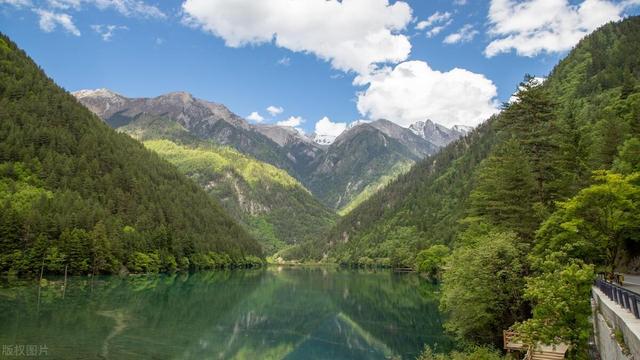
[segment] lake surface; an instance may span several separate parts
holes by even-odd
[[[40,288],[32,282],[18,286],[4,284],[0,291],[0,343],[4,352],[11,351],[37,352],[47,359],[378,359],[392,358],[414,359],[426,343],[441,352],[447,352],[454,343],[443,332],[438,306],[438,287],[413,274],[400,274],[387,271],[361,271],[327,268],[270,267],[260,270],[242,270],[120,278],[116,277],[72,278],[65,292],[57,281]]]

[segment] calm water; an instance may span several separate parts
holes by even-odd
[[[86,278],[73,278],[64,294],[59,284],[53,282],[39,290],[36,284],[8,287],[6,283],[0,291],[0,344],[6,352],[6,346],[23,346],[23,350],[42,351],[48,359],[354,359],[416,358],[425,343],[441,351],[447,351],[453,343],[443,333],[437,302],[438,288],[412,274],[396,274],[386,271],[358,271],[322,268],[286,268],[270,267],[262,270],[244,270],[126,278],[104,277],[91,281]]]

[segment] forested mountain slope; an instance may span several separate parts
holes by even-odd
[[[390,266],[412,265],[411,260],[417,250],[433,243],[448,243],[453,239],[457,222],[464,213],[466,199],[472,187],[471,178],[474,170],[490,150],[495,138],[495,130],[490,119],[468,135],[444,148],[435,154],[418,163],[409,171],[354,209],[339,221],[329,234],[323,248],[316,248],[312,245],[311,257],[317,257],[329,254],[334,262],[354,263],[374,261],[381,265]]]
[[[20,273],[45,271],[62,272],[66,267],[72,273],[99,273],[117,272],[125,267],[136,272],[210,267],[255,262],[262,253],[259,244],[222,210],[220,206],[201,189],[171,165],[127,135],[115,132],[46,76],[30,58],[5,36],[0,36],[0,270]]]
[[[320,249],[310,244],[289,250],[291,256],[327,257],[331,260],[350,265],[410,267],[442,280],[441,308],[447,317],[445,327],[463,341],[484,345],[501,346],[503,330],[511,329],[517,332],[519,341],[529,346],[564,343],[571,346],[566,358],[588,358],[588,341],[592,328],[590,294],[596,271],[636,270],[640,254],[640,55],[640,17],[632,17],[620,22],[607,24],[583,39],[554,69],[543,84],[529,75],[519,85],[513,101],[504,105],[502,112],[487,121],[464,138],[449,145],[437,154],[426,159],[340,220]]]
[[[461,139],[449,145],[425,160],[339,221],[328,237],[324,249],[315,249],[315,258],[327,254],[333,259],[350,263],[373,262],[410,266],[419,250],[437,243],[451,244],[460,230],[467,226],[463,219],[487,214],[472,209],[472,202],[480,203],[481,190],[492,192],[507,184],[505,178],[499,179],[493,164],[486,160],[480,171],[480,164],[492,154],[499,156],[510,139],[516,139],[516,152],[525,151],[525,165],[532,167],[533,179],[519,179],[526,182],[531,181],[537,197],[529,203],[522,201],[519,208],[504,208],[495,211],[535,214],[532,229],[555,209],[555,202],[568,198],[590,183],[592,170],[611,168],[623,144],[639,134],[640,98],[638,86],[640,69],[640,18],[634,17],[621,22],[607,25],[583,39],[569,55],[555,67],[544,84],[523,84],[531,91],[520,104],[506,104],[504,111]],[[515,192],[504,196],[526,196]],[[474,200],[469,196],[476,190]]]
[[[312,196],[299,182],[283,170],[245,155],[230,147],[224,147],[209,141],[202,140],[192,135],[178,123],[168,118],[148,115],[140,115],[132,122],[118,129],[143,142],[145,146],[173,164],[183,173],[190,177],[211,195],[261,243],[266,254],[270,255],[289,245],[321,238],[335,223],[336,215]]]

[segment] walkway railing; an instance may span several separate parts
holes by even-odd
[[[604,277],[601,276],[596,279],[596,286],[610,299],[625,309],[627,309],[633,314],[636,319],[640,319],[640,294],[625,288],[617,284],[605,280]]]

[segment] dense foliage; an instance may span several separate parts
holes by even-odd
[[[223,210],[194,183],[183,176],[172,166],[125,134],[118,134],[76,101],[72,96],[57,86],[20,50],[5,35],[0,37],[0,270],[20,273],[61,272],[66,268],[73,273],[102,273],[117,272],[125,268],[135,271],[151,271],[202,266],[212,267],[260,262],[261,250],[257,242],[228,216]]]
[[[514,326],[528,344],[563,342],[572,345],[570,357],[583,357],[588,332],[589,288],[596,266],[609,271],[621,265],[621,259],[637,256],[640,225],[638,192],[640,136],[640,16],[608,24],[581,41],[542,84],[528,75],[520,85],[513,101],[504,105],[502,112],[488,120],[465,138],[451,144],[437,154],[426,159],[341,219],[321,250],[338,262],[354,265],[370,262],[383,265],[420,267],[428,248],[443,243],[454,249],[444,268],[442,306],[449,316],[446,326],[460,338],[483,343],[499,343],[502,329]],[[311,249],[308,256],[317,256],[318,250]]]
[[[528,278],[524,296],[533,306],[533,312],[531,318],[515,326],[522,340],[529,344],[549,344],[564,342],[575,346],[573,352],[579,354],[585,352],[591,329],[589,318],[591,314],[591,305],[589,300],[594,274],[593,266],[584,264],[581,260],[569,259],[562,253],[555,253],[546,257],[534,259],[536,274]]]
[[[448,316],[449,320],[446,327],[460,338],[486,343],[495,343],[501,337],[502,331],[526,314],[521,293],[524,286],[523,276],[526,270],[526,266],[523,256],[523,250],[519,246],[517,236],[513,233],[505,233],[479,228],[469,230],[464,234],[465,244],[456,248],[449,259],[448,268],[444,275],[443,281],[445,285],[441,300],[441,307]]]
[[[235,150],[198,141],[191,142],[187,145],[180,145],[168,140],[149,140],[144,142],[146,147],[153,150],[173,164],[182,172],[194,180],[210,194],[260,242],[266,254],[271,255],[289,245],[317,239],[335,224],[335,214],[319,202],[296,180],[282,170],[239,153]]]
[[[436,353],[429,347],[425,347],[424,351],[420,355],[416,360],[500,360],[505,358],[501,353],[490,347],[472,346],[470,348],[462,351],[455,351],[445,354]]]
[[[447,257],[451,250],[445,245],[438,244],[430,247],[430,248],[423,250],[417,254],[416,259],[415,270],[428,276],[433,279],[437,279],[440,275],[446,262]]]

